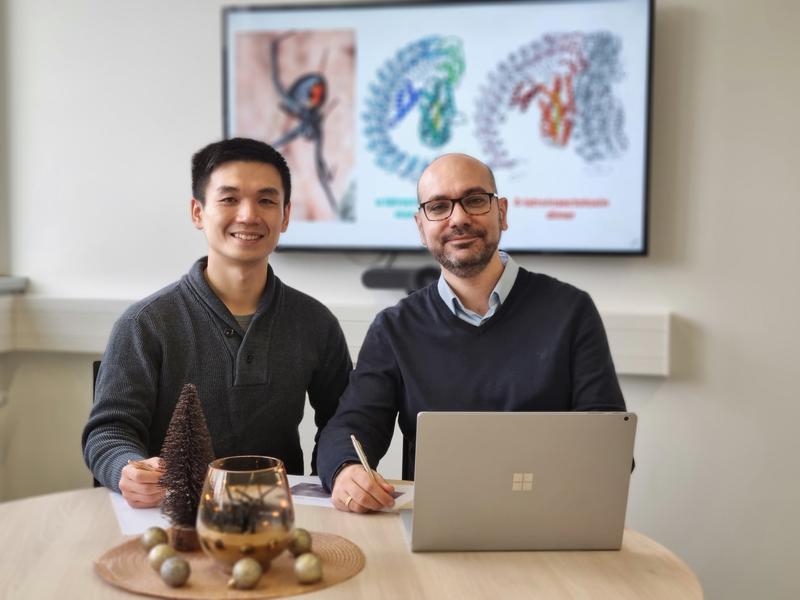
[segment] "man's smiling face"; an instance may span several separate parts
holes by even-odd
[[[507,229],[506,214],[508,201],[504,198],[499,198],[491,204],[489,212],[481,215],[469,215],[460,204],[456,204],[450,217],[440,221],[429,221],[421,210],[414,214],[421,240],[444,269],[460,277],[471,277],[481,272],[496,253],[502,231]],[[485,164],[471,157],[459,154],[444,155],[430,164],[421,177],[418,186],[418,199],[420,203],[441,199],[457,199],[474,192],[496,192],[494,182]]]
[[[262,162],[235,161],[222,164],[211,173],[205,192],[205,198],[203,204],[197,199],[192,200],[192,219],[196,227],[204,231],[209,245],[209,260],[231,264],[246,264],[263,261],[276,247],[281,233],[287,230],[291,204],[284,205],[284,193],[279,171],[273,166]]]

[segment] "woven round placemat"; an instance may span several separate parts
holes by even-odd
[[[104,580],[117,587],[139,594],[164,598],[182,598],[211,599],[223,597],[227,599],[260,599],[294,595],[324,589],[351,578],[363,569],[365,562],[364,554],[358,546],[345,538],[332,534],[312,532],[312,549],[321,559],[323,566],[323,578],[319,583],[303,585],[297,582],[293,572],[294,557],[287,551],[274,559],[270,567],[253,590],[235,590],[227,587],[229,575],[203,552],[179,553],[190,562],[191,574],[186,585],[180,588],[170,588],[147,563],[147,553],[137,539],[132,539],[112,548],[95,561],[95,570]]]

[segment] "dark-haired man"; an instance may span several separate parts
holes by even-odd
[[[157,506],[164,493],[158,482],[161,473],[137,467],[128,461],[143,461],[156,469],[160,465],[159,453],[182,386],[187,382],[196,384],[216,456],[255,454],[282,458],[289,472],[303,474],[303,460],[298,431],[307,392],[319,432],[335,411],[352,366],[341,327],[328,309],[312,298],[281,283],[267,262],[289,222],[291,183],[289,170],[283,157],[271,147],[259,141],[237,138],[211,144],[197,152],[192,159],[192,184],[191,217],[195,227],[203,231],[208,241],[208,256],[197,261],[185,277],[130,307],[114,326],[96,382],[95,401],[82,438],[85,461],[100,484],[121,492],[132,507]],[[311,460],[312,472],[316,471],[316,446]]]
[[[588,293],[544,275],[528,272],[498,249],[501,234],[507,227],[507,199],[498,196],[492,171],[480,161],[462,154],[449,154],[431,162],[418,183],[419,210],[415,216],[421,240],[443,268],[439,281],[413,294],[378,315],[367,333],[354,371],[335,417],[328,423],[319,443],[319,472],[325,486],[332,490],[333,504],[342,511],[365,512],[393,505],[392,487],[379,476],[374,483],[359,463],[348,436],[353,433],[359,438],[371,465],[376,465],[389,446],[396,416],[405,439],[410,442],[413,456],[417,413],[424,410],[499,411],[625,411],[625,405],[617,380],[601,319]]]

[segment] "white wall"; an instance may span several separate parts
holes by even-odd
[[[523,266],[555,275],[587,289],[605,310],[669,310],[674,312],[672,374],[668,379],[622,378],[628,403],[641,417],[627,522],[681,555],[699,575],[709,598],[800,598],[800,583],[794,575],[800,531],[800,448],[795,431],[800,415],[794,363],[800,338],[797,225],[800,214],[796,140],[800,139],[800,123],[793,108],[800,93],[799,3],[793,1],[659,0],[657,7],[652,151],[651,254],[646,258],[519,257]],[[138,298],[181,275],[203,248],[202,237],[188,224],[189,154],[221,133],[219,2],[89,0],[6,0],[8,171],[10,175],[11,271],[31,277],[34,291],[52,297]],[[90,356],[15,354],[3,359],[11,403],[0,415],[0,443],[18,442],[6,453],[42,469],[57,462],[69,476],[41,483],[39,491],[64,488],[81,478],[78,436],[88,402]],[[285,281],[332,304],[375,304],[393,300],[397,295],[364,291],[358,279],[369,256],[333,254],[276,255],[272,262]],[[57,419],[45,416],[65,406],[72,407]]]
[[[4,33],[4,23],[6,23],[6,9],[5,0],[0,0],[0,277],[7,275],[10,268],[10,261],[8,257],[10,248],[9,241],[9,198],[6,151],[7,95],[5,91],[7,78],[6,73],[6,51],[7,37]]]

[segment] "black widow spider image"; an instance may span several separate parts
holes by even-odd
[[[277,149],[302,136],[315,143],[315,163],[317,175],[331,208],[336,212],[337,206],[330,184],[333,176],[327,166],[322,153],[323,137],[322,124],[324,117],[322,110],[327,98],[328,84],[321,72],[308,73],[297,78],[287,90],[281,83],[278,64],[279,44],[294,33],[290,32],[274,39],[270,45],[271,73],[273,84],[281,99],[279,106],[281,110],[298,120],[297,125],[270,144]]]

